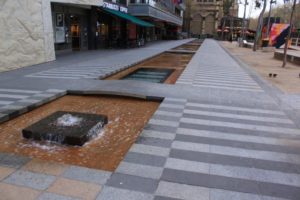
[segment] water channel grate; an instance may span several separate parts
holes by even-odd
[[[158,83],[162,83],[173,73],[174,69],[168,69],[150,68],[140,68],[136,70],[122,78],[124,80],[133,80],[149,82]]]

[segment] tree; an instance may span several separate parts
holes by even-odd
[[[296,0],[294,0],[292,9],[289,22],[289,30],[288,35],[285,42],[284,52],[283,63],[282,67],[284,68],[286,66],[287,54],[287,50],[289,41],[291,36],[293,21],[293,17],[296,5]]]
[[[262,34],[263,22],[263,18],[265,11],[267,3],[267,0],[263,0],[263,8],[259,16],[257,28],[257,30],[254,43],[253,47],[253,51],[256,51],[257,49],[258,42],[260,39]]]

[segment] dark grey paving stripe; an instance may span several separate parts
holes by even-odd
[[[224,146],[247,149],[254,150],[269,151],[274,152],[287,153],[296,154],[300,154],[300,148],[294,147],[275,145],[250,142],[245,142],[233,140],[229,140],[214,138],[205,137],[199,136],[183,135],[177,134],[175,138],[175,140],[179,140],[180,141],[197,143]]]
[[[165,197],[161,196],[155,196],[154,200],[181,200],[183,199],[173,198]]]
[[[147,178],[129,175],[117,173],[114,173],[107,182],[106,185],[124,189],[134,190],[137,191],[149,193],[154,193],[157,188],[158,184],[159,181],[154,179]]]
[[[147,124],[145,128],[143,129],[148,130],[161,131],[163,132],[176,133],[177,128],[176,127],[172,127],[159,125]]]
[[[288,128],[298,128],[293,124],[287,124],[274,122],[256,121],[252,120],[240,119],[224,117],[210,116],[204,115],[200,115],[190,114],[184,113],[182,117],[197,119],[202,119],[216,121],[239,123],[242,123],[256,125],[273,126],[283,127]]]
[[[140,136],[137,140],[136,143],[138,144],[142,144],[154,146],[169,148],[171,147],[173,141],[171,140],[157,138],[147,137]]]
[[[173,112],[182,113],[183,109],[179,108],[181,109],[176,108],[162,107],[161,107],[157,110],[164,111]]]
[[[171,149],[169,157],[181,159],[186,160],[208,163],[226,165],[232,166],[236,166],[253,168],[269,170],[278,171],[288,173],[295,173],[300,174],[300,165],[282,162],[274,161],[269,161],[260,159],[231,156],[211,153],[199,152],[175,149]]]
[[[125,159],[124,157],[124,161],[133,163],[147,165],[159,167],[163,167],[166,161],[166,159],[165,157],[152,155],[139,153],[133,152],[128,152],[126,155]]]
[[[265,113],[256,113],[244,111],[240,111],[226,110],[218,108],[203,108],[192,106],[186,106],[185,109],[193,110],[206,111],[210,111],[224,113],[237,114],[246,115],[255,116],[266,117],[283,118],[287,118],[283,115],[276,115]]]
[[[169,116],[158,114],[154,114],[152,117],[152,119],[159,119],[168,121],[172,121],[179,122],[180,118],[180,117],[173,116]]]
[[[256,136],[272,137],[276,138],[280,138],[293,139],[300,140],[300,135],[286,134],[282,134],[270,132],[262,131],[249,130],[237,128],[222,127],[203,125],[192,124],[186,123],[180,123],[179,126],[180,128],[184,128],[200,130],[215,131],[226,133],[237,134],[247,135]]]
[[[258,194],[258,195],[262,194],[263,195],[276,197],[285,198],[293,200],[299,200],[300,194],[300,187],[289,186],[281,184],[270,183],[266,182],[260,182],[249,180],[234,178],[220,176],[216,175],[212,175],[200,173],[189,172],[178,170],[168,169],[164,169],[161,179],[166,181],[199,186],[211,188],[215,188],[246,193]]]

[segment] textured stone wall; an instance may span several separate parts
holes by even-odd
[[[0,69],[5,70],[11,69],[42,62],[45,61],[44,44],[44,35],[42,17],[42,0],[0,0]]]
[[[50,2],[72,3],[86,5],[102,5],[103,1],[101,0],[22,0],[0,0],[0,71],[4,71],[41,63],[53,60],[55,59],[52,22]]]

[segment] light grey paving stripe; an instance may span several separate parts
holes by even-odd
[[[196,84],[203,84],[219,86],[221,85],[228,86],[242,87],[249,88],[260,88],[260,86],[256,84],[252,84],[242,83],[239,81],[227,81],[211,80],[204,80],[200,79],[202,80],[194,80],[193,83]]]
[[[173,140],[175,137],[175,133],[170,133],[157,131],[147,130],[143,130],[142,134],[141,135],[141,136],[146,137],[160,138],[162,139]]]
[[[185,105],[190,106],[192,106],[202,108],[213,108],[226,110],[237,111],[243,111],[255,113],[273,114],[274,115],[285,115],[282,111],[278,111],[265,109],[263,109],[248,108],[240,107],[229,106],[219,105],[205,104],[189,102]]]
[[[239,119],[223,117],[212,116],[204,115],[200,115],[190,114],[184,113],[182,117],[185,118],[193,119],[208,120],[214,121],[238,123],[245,124],[254,125],[258,125],[274,127],[289,128],[297,128],[295,124],[290,124],[280,123],[270,122],[258,121],[243,119]]]
[[[210,191],[210,200],[221,200],[219,199],[226,200],[287,200],[289,199],[273,197],[269,196],[259,195],[247,193],[237,192],[225,190],[217,189],[212,188]]]
[[[29,75],[25,77],[41,78],[57,79],[80,79],[77,77],[73,77],[59,76],[48,76],[44,75],[46,76],[42,75],[44,76],[40,75]]]
[[[6,89],[0,88],[0,92],[4,92],[15,93],[25,93],[32,94],[39,93],[42,91],[33,90],[29,90],[15,89]]]
[[[117,173],[119,173],[131,175],[138,176],[146,178],[159,179],[161,176],[163,169],[162,167],[157,167],[144,165],[131,163],[127,162],[121,162],[117,169],[116,170]]]
[[[176,112],[171,112],[158,110],[154,113],[156,114],[166,116],[177,117],[181,117],[182,115],[182,113]]]
[[[217,81],[214,82],[210,81],[211,82],[205,81],[197,81],[199,80],[193,82],[193,84],[197,85],[210,86],[214,86],[219,87],[217,86],[231,87],[237,89],[241,88],[241,89],[245,88],[246,89],[262,89],[257,85],[242,85],[236,82],[228,83],[220,83]]]
[[[160,181],[156,192],[156,195],[164,196],[173,198],[177,199],[194,200],[210,200],[209,193],[209,188],[201,187],[190,185],[175,183],[174,182]]]
[[[147,123],[155,125],[160,125],[174,127],[178,127],[179,123],[179,122],[170,121],[157,119],[149,119],[151,120]]]
[[[175,98],[168,97],[164,99],[168,101],[180,102],[185,103],[187,100],[186,99],[176,98]]]
[[[208,152],[201,152],[201,150],[188,150],[172,149],[170,153],[170,157],[178,159],[201,162],[206,163],[210,163],[231,166],[238,166],[242,167],[262,169],[266,170],[277,171],[287,173],[291,173],[300,174],[300,165],[290,163],[274,161],[259,159],[250,158],[235,156],[225,155]]]
[[[300,147],[300,141],[294,140],[285,139],[277,138],[264,137],[262,136],[244,135],[236,134],[226,133],[215,131],[200,130],[192,129],[178,128],[177,130],[177,134],[190,135],[195,136],[199,136],[212,138],[216,138],[220,139],[247,142],[251,142],[265,144],[280,145],[285,146]]]
[[[281,184],[277,184],[264,182],[260,182],[235,178],[223,177],[224,176],[211,175],[200,173],[185,172],[185,171],[169,169],[165,169],[161,179],[164,181],[175,182],[183,184],[192,185],[203,187],[214,188],[246,193],[250,193],[259,195],[260,194],[264,195],[290,199],[293,200],[297,200],[300,195],[300,187],[290,186],[285,185]]]
[[[228,166],[211,164],[210,167],[210,174],[222,176],[226,177],[237,178],[262,182],[274,183],[275,184],[280,184],[299,187],[300,185],[300,175],[298,174],[291,174],[266,170],[257,169],[253,168],[248,168],[232,166]]]
[[[300,135],[300,130],[291,128],[286,128],[276,127],[257,125],[253,125],[241,123],[222,122],[209,120],[196,119],[186,118],[181,118],[180,122],[193,124],[200,125],[216,126],[220,127],[224,127],[235,128],[251,130],[260,131],[267,131],[276,133],[287,134],[291,134]]]
[[[159,108],[168,108],[183,109],[184,107],[184,105],[177,105],[164,103],[162,104],[161,104]]]
[[[228,83],[233,83],[233,82],[243,85],[253,85],[257,86],[258,84],[252,80],[239,80],[227,78],[221,79],[221,76],[220,78],[212,77],[198,77],[193,81],[197,81],[201,82],[202,81],[207,82],[211,82]]]
[[[180,170],[194,172],[200,173],[204,173],[209,174],[210,172],[210,165],[212,165],[213,164],[200,162],[186,160],[174,158],[168,158],[165,165],[165,168]],[[224,165],[219,165],[222,166]]]
[[[62,77],[60,76],[73,77],[83,77],[87,75],[88,74],[79,74],[67,73],[63,73],[57,72],[59,73],[44,73],[40,75],[45,76],[57,76]]]
[[[154,155],[145,154],[132,152],[128,152],[126,155],[126,156],[124,159],[124,161],[132,163],[140,164],[144,165],[148,165],[158,167],[163,167],[165,163],[166,159],[165,157]]]
[[[294,147],[278,145],[274,145],[259,143],[255,143],[246,141],[239,141],[227,139],[212,138],[208,137],[196,136],[187,135],[177,134],[175,140],[178,141],[206,144],[213,145],[228,147],[232,147],[245,149],[262,151],[266,151],[282,153],[293,154],[299,155],[300,153],[300,147]]]
[[[183,108],[177,109],[179,108],[174,108],[164,107],[160,107],[159,106],[158,111],[164,111],[177,113],[182,114]]]
[[[228,127],[224,127],[205,125],[201,125],[185,123],[180,123],[180,128],[194,129],[199,130],[213,131],[220,132],[235,134],[240,135],[247,135],[260,136],[274,138],[280,138],[294,140],[298,141],[300,140],[300,136],[299,135],[291,134],[283,134],[265,131],[260,131],[244,129]]]
[[[13,103],[13,101],[4,101],[0,100],[0,105],[7,105]]]
[[[206,75],[208,76],[198,76],[192,81],[197,82],[197,81],[202,82],[212,82],[229,83],[239,83],[247,85],[253,85],[257,86],[258,84],[251,79],[243,78],[238,78],[227,76],[228,77],[216,76],[210,76]]]
[[[19,170],[17,171],[6,178],[3,182],[15,185],[23,186],[39,190],[44,190],[48,188],[55,180],[55,177],[53,176],[30,172],[28,171]]]
[[[292,154],[290,154],[274,152],[265,151],[251,150],[240,148],[228,147],[213,145],[210,146],[212,154],[213,153],[225,155],[237,156],[251,158],[261,159],[271,161],[285,162],[287,163],[300,164],[300,156]]]
[[[222,117],[236,119],[241,119],[255,121],[271,122],[278,123],[291,124],[295,124],[291,120],[286,118],[286,119],[277,118],[269,117],[264,117],[247,115],[237,114],[231,114],[218,112],[208,111],[202,111],[196,110],[184,109],[184,113],[198,115],[203,115],[217,117]]]
[[[210,151],[210,145],[208,144],[203,144],[187,142],[179,141],[175,141],[173,142],[171,147],[174,149],[184,150],[191,151],[200,152],[209,153]]]
[[[1,94],[0,92],[0,99],[1,97],[3,98],[7,98],[18,99],[22,99],[30,97],[25,95],[20,95],[6,94]]]
[[[241,81],[244,80],[250,80],[254,82],[253,79],[249,78],[251,77],[245,74],[228,73],[224,73],[220,71],[211,72],[207,71],[209,72],[203,72],[199,71],[196,73],[196,77],[203,77],[220,78],[224,78],[224,79],[228,78],[232,78],[241,79]]]
[[[246,91],[259,92],[263,92],[263,90],[252,89],[240,88],[225,87],[219,86],[208,85],[194,84],[193,82],[193,86],[196,87],[208,88],[221,89],[233,90],[240,91]]]
[[[268,161],[274,161],[290,163],[296,164],[300,164],[300,157],[299,155],[284,153],[273,152],[260,150],[253,150],[241,148],[233,147],[229,147],[217,145],[213,145],[197,143],[192,142],[174,141],[172,145],[172,149],[173,148],[184,150],[194,151],[207,153],[208,152],[223,155],[233,156],[237,156],[241,157],[248,158],[260,159]]]
[[[96,199],[97,200],[153,200],[153,196],[152,195],[140,192],[137,192],[132,190],[128,190],[112,187],[104,186],[103,190],[100,193]]]
[[[131,152],[147,154],[158,156],[162,156],[167,157],[169,155],[170,149],[168,148],[159,147],[147,145],[141,144],[133,144],[129,151]]]
[[[242,167],[226,165],[215,164],[199,162],[173,158],[168,158],[164,168],[186,171],[200,173],[216,175],[227,177],[235,178],[239,178],[249,180],[254,180],[263,182],[276,183],[287,185],[296,186],[300,186],[300,174],[288,173],[278,172],[269,170],[257,169],[250,167]]]
[[[106,185],[123,189],[127,189],[136,191],[148,193],[153,194],[155,191],[158,185],[158,180],[147,178],[130,175],[117,173],[113,173],[111,177],[107,182]]]
[[[66,178],[82,181],[87,182],[98,184],[105,184],[106,182],[109,178],[111,174],[111,172],[100,170],[91,169],[82,167],[75,166],[71,166],[64,172],[62,176]]]
[[[223,71],[225,70],[214,68],[216,69],[201,69],[201,68],[197,70],[196,75],[197,76],[203,76],[207,75],[212,76],[231,76],[245,78],[249,78],[251,77],[247,74],[243,72],[239,71],[239,72],[234,69],[227,69],[227,71]]]
[[[210,108],[200,107],[190,106],[186,106],[185,109],[193,110],[204,111],[210,112],[211,111],[221,113],[237,114],[241,115],[258,116],[263,117],[267,117],[283,119],[287,119],[287,116],[283,115],[277,115],[265,113],[258,113],[252,112],[242,111],[226,110],[218,108]]]

